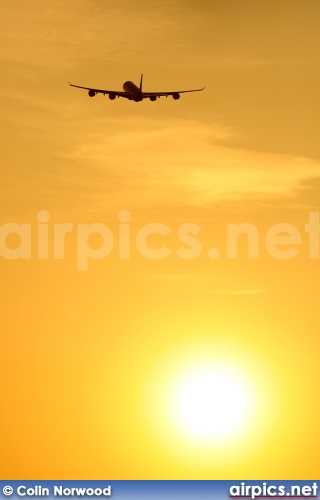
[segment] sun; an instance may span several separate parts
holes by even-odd
[[[206,442],[225,442],[244,432],[254,413],[254,400],[252,388],[249,381],[240,373],[231,366],[212,363],[190,367],[185,371],[173,382],[169,397],[168,404],[170,408],[171,420],[178,432],[186,435],[191,439]]]
[[[259,355],[256,350],[225,334],[207,335],[199,335],[196,340],[185,341],[176,344],[160,356],[157,364],[146,381],[145,389],[143,394],[144,421],[152,439],[160,454],[164,453],[168,460],[200,472],[214,467],[215,472],[223,474],[226,467],[236,467],[240,455],[242,460],[249,460],[270,438],[277,424],[281,403],[275,377],[267,361]]]

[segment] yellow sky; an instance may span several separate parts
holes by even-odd
[[[319,104],[320,49],[319,36],[320,4],[315,0],[252,1],[143,1],[61,0],[15,2],[4,0],[0,4],[1,30],[1,223],[32,224],[32,259],[1,260],[2,349],[1,362],[3,400],[2,477],[33,479],[68,478],[153,479],[314,478],[320,470],[317,462],[319,409],[317,398],[319,380],[318,297],[319,259],[309,259],[306,229],[310,211],[319,211],[320,187]],[[188,365],[205,359],[216,360],[217,355],[242,370],[261,396],[255,424],[232,444],[201,446],[174,432],[163,405],[173,379]],[[115,235],[115,250],[105,259],[90,261],[87,272],[77,270],[77,224],[105,223]],[[145,90],[159,91],[206,87],[205,92],[183,95],[178,102],[171,98],[137,103],[99,96],[89,100],[86,91],[69,87],[68,83],[120,91],[125,80],[138,82],[143,72]],[[298,257],[290,260],[274,259],[266,250],[264,240],[271,225],[287,222],[300,230],[302,241]],[[226,259],[226,226],[243,223],[253,224],[259,232],[259,259],[248,259],[245,236],[239,244],[239,259]],[[161,222],[173,231],[168,236],[150,236],[150,247],[159,248],[165,243],[173,252],[166,260],[146,260],[136,249],[135,236],[143,225]],[[181,245],[177,239],[178,227],[189,222],[199,226],[203,251],[197,259],[185,260],[175,254]],[[37,259],[37,215],[42,209],[49,212],[49,259]],[[131,258],[119,259],[119,212],[130,211]],[[75,229],[66,237],[65,260],[55,260],[53,252],[53,224],[73,223]],[[221,259],[207,258],[211,246],[221,249]],[[102,241],[90,240],[93,248],[98,248]],[[13,236],[7,245],[18,246]]]

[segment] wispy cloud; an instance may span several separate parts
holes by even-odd
[[[123,191],[123,197],[131,204],[149,203],[154,204],[160,203],[177,205],[184,204],[199,206],[209,206],[213,203],[245,198],[253,200],[283,197],[294,198],[297,185],[304,179],[318,173],[320,166],[317,162],[301,157],[256,153],[229,147],[224,143],[232,138],[232,132],[216,125],[210,127],[194,121],[172,121],[166,125],[150,120],[140,120],[136,122],[128,120],[113,133],[105,135],[98,134],[76,146],[66,154],[71,159],[87,165],[88,169],[92,166],[98,167],[107,174],[119,177],[114,192]]]
[[[141,5],[124,0],[119,2],[114,0],[106,2],[93,2],[89,0],[49,1],[44,4],[39,0],[30,0],[17,4],[4,0],[0,7],[0,13],[2,20],[1,42],[2,48],[2,58],[36,65],[47,71],[61,72],[67,67],[75,65],[77,61],[96,59],[111,60],[123,59],[128,60],[138,51],[143,52],[150,49],[150,44],[155,43],[160,36],[162,44],[170,44],[174,51],[174,39],[179,29],[167,8],[167,3],[153,2]]]

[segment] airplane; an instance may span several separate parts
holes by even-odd
[[[180,94],[185,93],[202,91],[205,87],[199,89],[168,92],[145,92],[142,90],[143,76],[141,74],[140,86],[138,87],[131,81],[126,81],[123,85],[123,91],[114,91],[97,89],[89,87],[74,85],[69,82],[70,86],[87,90],[90,97],[94,97],[96,94],[100,93],[104,95],[108,94],[109,99],[113,100],[117,97],[121,97],[137,102],[141,102],[142,100],[147,98],[151,101],[156,101],[156,99],[165,96],[172,96],[176,100],[180,99]]]

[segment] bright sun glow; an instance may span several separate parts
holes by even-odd
[[[225,441],[243,432],[252,416],[253,402],[250,385],[242,376],[230,367],[207,365],[194,367],[184,373],[175,381],[170,396],[170,403],[174,424],[180,431],[199,441]]]
[[[155,370],[148,380],[144,397],[146,416],[155,441],[159,446],[159,453],[162,449],[174,460],[201,471],[214,464],[214,470],[222,474],[226,464],[235,464],[240,454],[243,459],[250,457],[268,440],[278,415],[279,397],[273,376],[268,366],[255,351],[248,350],[237,340],[228,338],[227,334],[214,335],[202,335],[195,341],[184,340],[161,357]]]

